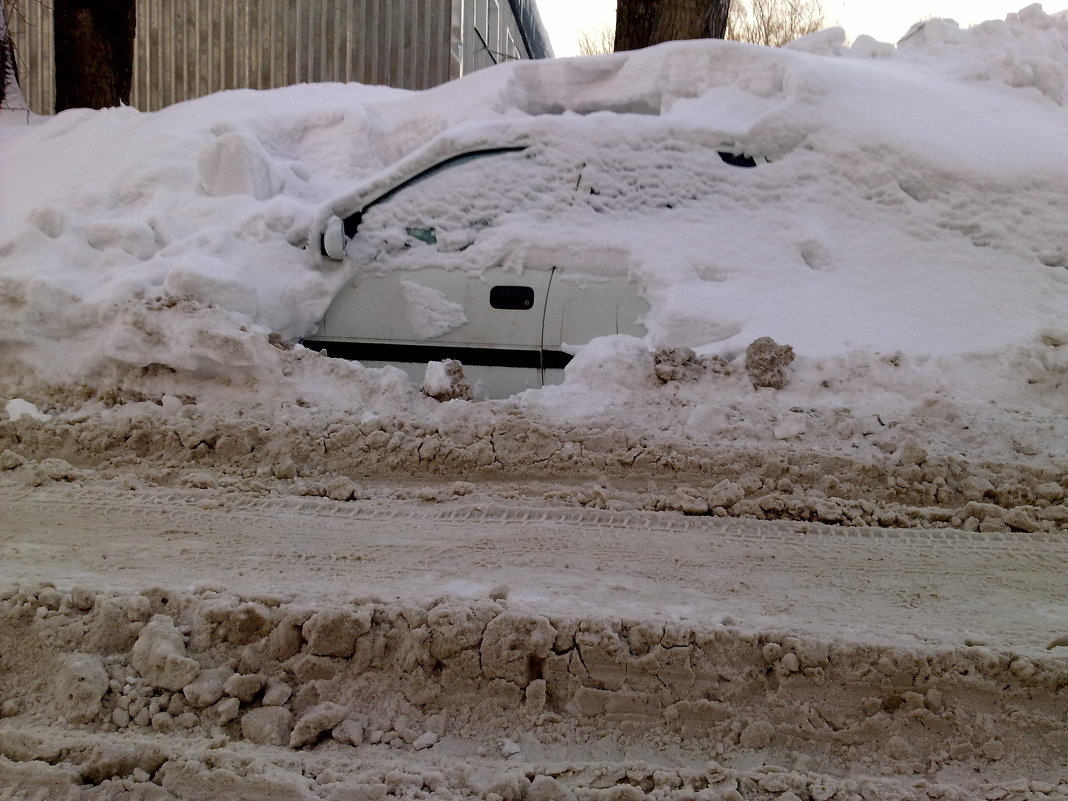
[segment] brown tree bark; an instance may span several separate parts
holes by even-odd
[[[0,0],[0,107],[12,104],[16,99],[21,100],[18,84],[18,74],[13,45],[6,19],[4,3]]]
[[[55,48],[56,112],[75,107],[103,108],[129,103],[132,82],[133,44],[136,25],[135,0],[54,0],[54,38]]]
[[[615,51],[634,50],[673,40],[707,38],[724,38],[731,0],[617,0],[617,17],[615,43]]]

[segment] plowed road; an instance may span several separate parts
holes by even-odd
[[[0,487],[0,585],[52,581],[62,588],[78,584],[99,590],[132,591],[156,585],[178,591],[202,585],[247,594],[274,594],[311,600],[400,597],[421,600],[440,596],[485,597],[504,584],[512,604],[550,614],[669,619],[739,626],[743,630],[781,629],[852,641],[940,647],[979,644],[1037,652],[1068,633],[1068,541],[1055,535],[990,535],[951,530],[857,529],[785,522],[703,518],[636,512],[606,512],[533,505],[478,504],[465,498],[439,503],[387,501],[338,502],[294,497],[255,497],[216,490],[124,489],[57,484],[38,488]]]

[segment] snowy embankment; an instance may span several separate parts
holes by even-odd
[[[674,43],[639,53],[502,66],[423,93],[339,84],[224,93],[144,115],[130,109],[70,112],[26,126],[0,118],[0,488],[7,501],[0,551],[0,798],[129,799],[673,799],[1064,799],[1068,794],[1064,579],[1068,500],[1068,18],[1035,7],[967,30],[931,19],[894,46],[827,30],[778,51],[725,42]],[[557,266],[562,274],[625,273],[649,306],[646,338],[599,338],[577,352],[564,384],[493,402],[433,401],[398,372],[330,359],[298,346],[356,270],[431,265],[469,271]],[[388,214],[368,222],[346,264],[327,267],[306,243],[330,212],[447,152],[520,143],[535,153],[493,187],[476,186],[440,206],[441,219],[490,222],[423,248]],[[446,570],[424,541],[449,529],[458,555]],[[768,349],[760,380],[751,344],[767,336],[793,351]],[[726,165],[720,150],[763,157],[753,170]],[[242,503],[263,501],[270,511],[244,520]]]
[[[293,376],[272,342],[307,336],[355,265],[328,271],[303,244],[316,216],[330,201],[372,185],[398,161],[467,144],[537,143],[542,161],[495,187],[475,187],[465,200],[495,212],[493,229],[443,261],[461,270],[555,264],[586,273],[613,269],[630,275],[652,308],[646,321],[651,347],[686,346],[734,361],[761,335],[794,347],[796,380],[818,397],[887,383],[972,399],[1063,409],[1068,278],[1068,166],[1057,155],[1068,146],[1066,25],[1033,8],[1008,22],[991,22],[966,31],[935,19],[894,49],[862,39],[847,49],[838,30],[825,31],[782,51],[720,42],[677,43],[638,53],[504,66],[425,93],[335,85],[225,93],[144,115],[130,109],[68,112],[38,125],[3,128],[0,210],[2,340],[8,391],[49,403],[49,390],[168,392],[247,408],[301,395],[317,406],[383,414],[372,398],[395,390],[390,376],[305,364]],[[572,370],[571,388],[518,402],[560,416],[569,406],[609,405],[625,383],[644,395],[657,393],[629,342],[616,340]],[[714,156],[717,149],[745,151],[771,160],[753,171],[730,168]],[[235,387],[255,380],[257,392],[217,391],[221,377]],[[893,361],[900,376],[871,375],[880,359]],[[49,412],[81,405],[60,393]],[[418,410],[418,398],[389,400]],[[414,248],[402,266],[420,263]]]

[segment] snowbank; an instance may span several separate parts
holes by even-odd
[[[328,212],[449,151],[481,144],[529,144],[538,158],[520,160],[491,187],[469,186],[457,227],[477,216],[494,221],[470,243],[412,247],[387,213],[360,233],[375,268],[435,263],[467,270],[552,263],[573,271],[624,270],[652,306],[647,321],[651,346],[684,345],[734,361],[755,338],[768,335],[795,348],[799,375],[813,361],[895,355],[934,360],[934,372],[990,399],[1031,384],[1056,391],[1068,361],[1064,351],[1068,281],[1068,164],[1056,156],[1067,147],[1068,22],[1033,7],[965,31],[942,19],[919,24],[896,49],[861,38],[849,49],[832,30],[777,51],[728,42],[673,43],[638,53],[505,65],[420,94],[354,85],[298,86],[270,92],[229,92],[143,115],[131,109],[69,112],[24,128],[7,128],[0,149],[1,356],[19,386],[121,383],[129,368],[211,377],[276,376],[278,351],[266,343],[308,335],[359,259],[331,272],[304,245]],[[715,157],[722,148],[763,156],[771,161],[746,171]],[[373,395],[377,376],[353,369],[347,377]],[[440,208],[444,229],[454,209]]]
[[[369,599],[316,607],[268,596],[245,598],[211,589],[188,595],[155,588],[134,596],[28,586],[0,591],[0,630],[12,689],[3,708],[12,719],[0,727],[0,781],[17,792],[49,785],[58,798],[201,798],[400,798],[623,799],[746,798],[853,797],[885,799],[1062,797],[1058,688],[1068,679],[1063,659],[1026,658],[984,647],[924,652],[826,642],[771,632],[749,635],[723,624],[696,628],[650,620],[551,618],[513,606],[506,599],[405,604]],[[161,637],[184,655],[174,657],[190,668],[180,680],[163,679],[137,662],[144,642]],[[53,679],[42,679],[42,664],[54,668]],[[36,709],[33,725],[18,713]]]

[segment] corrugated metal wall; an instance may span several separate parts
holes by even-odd
[[[53,40],[52,15],[50,4],[47,8],[41,3],[24,0],[0,0],[5,3],[6,17],[16,49],[16,60],[19,71],[20,83],[26,101],[31,110],[40,113],[51,113],[54,106],[54,81],[52,60]],[[46,58],[38,58],[39,53],[47,54]],[[42,66],[42,62],[47,62],[47,66]]]
[[[137,30],[131,105],[151,111],[174,102],[232,88],[268,88],[303,82],[354,81],[416,89],[426,88],[504,60],[528,57],[515,16],[507,0],[137,0]],[[39,0],[13,0],[14,10],[8,17],[17,47],[23,88],[32,110],[49,114],[54,103],[52,8]]]
[[[464,74],[508,60],[530,57],[521,47],[522,38],[519,31],[518,23],[507,0],[454,0],[460,16],[459,38],[454,33],[454,45],[458,45],[458,53]]]
[[[224,89],[243,88],[270,88],[304,82],[353,81],[422,90],[450,79],[451,8],[442,0],[169,0],[138,0],[138,24],[132,105],[146,110]]]

